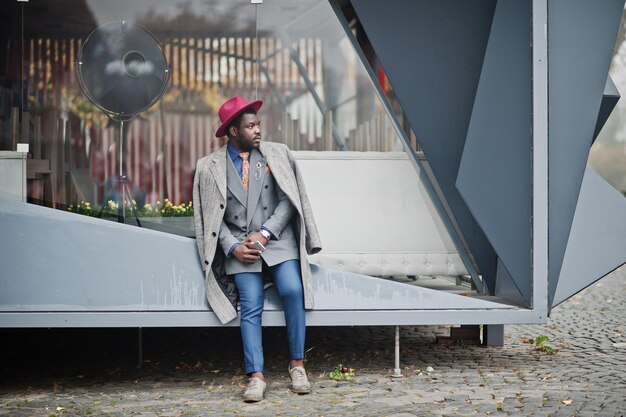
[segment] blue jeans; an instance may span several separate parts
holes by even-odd
[[[241,273],[234,275],[240,298],[240,323],[244,352],[245,373],[263,372],[264,366],[262,339],[262,323],[261,319],[264,301],[263,280],[262,273]],[[296,360],[304,359],[305,328],[306,329],[302,280],[299,260],[295,259],[286,261],[268,268],[282,301],[287,329],[288,340],[291,359]]]

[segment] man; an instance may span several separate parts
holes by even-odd
[[[226,101],[219,110],[221,125],[216,133],[217,137],[228,136],[227,144],[212,154],[198,160],[194,182],[193,197],[197,243],[202,266],[205,271],[205,290],[210,306],[223,324],[237,317],[236,302],[239,297],[241,314],[240,323],[244,352],[245,373],[251,378],[243,399],[247,401],[260,401],[265,397],[266,383],[263,374],[263,354],[261,324],[263,305],[264,276],[273,280],[282,299],[291,358],[288,368],[292,391],[305,394],[311,390],[304,367],[305,309],[313,308],[313,292],[310,269],[305,255],[321,251],[321,245],[301,174],[291,153],[284,144],[261,142],[260,122],[257,113],[263,104],[261,100],[250,102],[237,96]]]

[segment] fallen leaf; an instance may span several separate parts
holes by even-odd
[[[562,403],[566,405],[570,405],[572,402],[572,400],[562,400]]]

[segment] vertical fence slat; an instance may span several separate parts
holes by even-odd
[[[212,58],[210,50],[212,46],[211,47],[211,42],[210,38],[206,38],[202,41],[203,43],[203,51],[204,71],[205,69],[204,76],[205,83],[204,88],[212,86],[212,74],[213,70],[212,63]]]
[[[137,119],[134,123],[136,125],[134,131],[133,146],[133,150],[134,170],[132,179],[135,184],[142,185],[141,164],[141,160],[140,145],[143,139],[142,135],[143,131],[143,126],[145,122],[142,120]]]
[[[164,152],[166,145],[165,139],[167,132],[166,128],[167,124],[167,119],[163,113],[161,113],[159,122],[157,125],[157,133],[158,141],[157,154],[156,175],[158,183],[158,193],[157,197],[159,200],[162,199],[165,193],[164,186],[165,188],[164,179],[164,169],[165,157]]]

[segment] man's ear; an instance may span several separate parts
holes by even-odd
[[[236,128],[233,126],[231,126],[229,130],[229,131],[232,136],[236,136],[237,132],[236,134]]]

